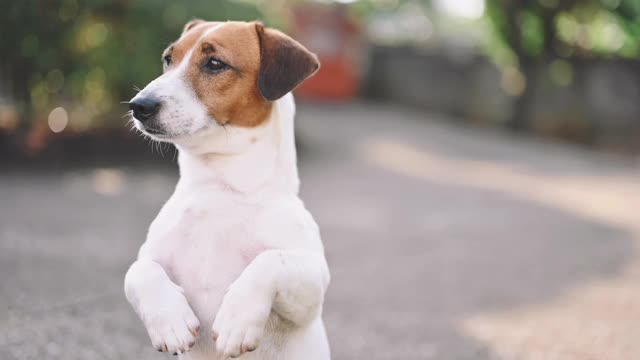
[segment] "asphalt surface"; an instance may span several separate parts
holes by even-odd
[[[432,114],[381,105],[357,104],[330,106],[301,106],[298,118],[302,196],[321,227],[332,274],[324,315],[334,359],[640,359],[640,166],[632,160],[599,154],[572,146],[509,136],[488,130],[464,128]],[[124,163],[119,166],[59,170],[15,169],[0,175],[0,359],[97,359],[160,359],[171,357],[154,352],[143,328],[123,296],[122,285],[124,275],[144,238],[146,228],[176,183],[177,171],[168,150],[166,167]]]

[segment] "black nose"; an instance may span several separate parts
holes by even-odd
[[[157,113],[160,108],[161,102],[156,99],[148,97],[136,99],[129,103],[129,107],[133,112],[134,117],[139,120],[143,122],[153,117]]]

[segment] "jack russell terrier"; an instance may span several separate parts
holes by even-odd
[[[156,350],[176,354],[184,360],[240,358],[244,359],[325,360],[330,358],[328,342],[321,316],[324,297],[330,278],[318,227],[298,196],[299,183],[294,140],[294,101],[290,92],[319,68],[317,57],[289,36],[256,22],[209,22],[194,20],[185,25],[182,36],[163,52],[164,73],[141,90],[130,102],[135,127],[151,139],[174,143],[179,152],[180,177],[174,192],[151,225],[146,240],[125,277],[125,295],[145,326]]]

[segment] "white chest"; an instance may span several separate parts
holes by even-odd
[[[145,251],[162,266],[173,281],[181,285],[197,316],[206,323],[211,322],[221,302],[227,288],[240,274],[243,270],[258,254],[273,246],[255,237],[255,228],[256,220],[264,210],[262,205],[242,201],[230,193],[186,194],[177,192],[166,204],[150,227]]]

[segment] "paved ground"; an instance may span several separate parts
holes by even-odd
[[[471,130],[439,122],[436,117],[398,108],[362,104],[330,107],[302,106],[298,122],[301,151],[302,196],[320,223],[332,272],[332,283],[324,312],[335,359],[632,359],[640,356],[640,169],[630,161],[545,142],[517,139],[482,130]],[[58,171],[12,171],[0,175],[0,346],[2,359],[169,359],[152,350],[143,328],[126,303],[122,291],[122,278],[144,236],[145,230],[176,181],[176,168],[124,164],[117,167]]]

